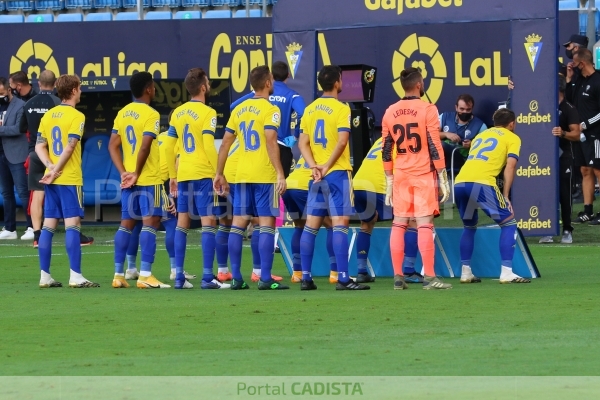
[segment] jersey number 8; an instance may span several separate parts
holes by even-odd
[[[60,128],[61,127],[55,126],[52,130],[52,146],[53,152],[56,156],[60,156],[61,155],[63,151],[62,134]]]

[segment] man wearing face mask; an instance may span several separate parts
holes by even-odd
[[[440,134],[446,162],[446,168],[451,168],[452,153],[456,148],[460,149],[454,152],[454,169],[459,170],[464,164],[467,158],[471,144],[472,139],[478,134],[486,130],[488,126],[481,120],[473,115],[473,110],[475,102],[472,96],[468,94],[461,94],[457,99],[455,112],[444,112],[439,116],[440,122]]]
[[[16,224],[16,205],[14,189],[16,189],[22,204],[26,209],[29,199],[29,193],[27,187],[27,178],[24,164],[28,154],[28,144],[26,135],[20,133],[19,125],[23,112],[24,101],[13,95],[13,85],[7,95],[9,103],[0,126],[0,140],[1,144],[0,159],[0,184],[4,205],[4,227],[0,233],[0,240],[17,239]],[[31,220],[27,217],[28,227],[31,227]]]
[[[563,44],[564,48],[565,46],[565,51],[566,55],[569,60],[573,60],[573,56],[576,51],[580,48],[588,48],[588,38],[585,36],[574,34],[568,39],[570,40]],[[568,64],[572,64],[572,61],[571,62]],[[577,77],[576,75],[574,81]]]
[[[14,96],[15,96],[26,102],[35,96],[37,93],[33,87],[29,82],[28,76],[24,72],[20,71],[10,75],[9,81],[10,85],[10,89]]]

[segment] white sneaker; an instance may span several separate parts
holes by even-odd
[[[561,239],[561,243],[564,244],[572,244],[573,242],[572,233],[568,231],[564,231]]]
[[[223,283],[217,280],[218,279],[214,279],[210,282],[208,282],[202,281],[201,288],[202,289],[230,289],[232,285],[225,283]]]
[[[185,289],[192,289],[193,287],[193,285],[187,280],[185,280],[185,282],[182,288]]]
[[[34,238],[34,232],[33,228],[29,227],[28,227],[24,234],[19,238],[22,240],[33,240]]]
[[[190,274],[185,271],[184,270],[185,279],[188,280],[192,280],[197,278],[197,276],[193,274]],[[172,272],[171,272],[170,276],[170,280],[174,281],[176,277],[176,273]]]
[[[41,279],[39,285],[40,288],[51,288],[62,287],[62,284],[59,282],[55,281],[52,277],[48,277],[47,279]]]
[[[0,230],[0,240],[16,240],[17,238],[17,232],[15,231],[9,231],[3,228],[1,232]]]
[[[540,244],[550,243],[554,243],[552,236],[544,236],[546,237],[542,237],[539,241]]]
[[[138,269],[127,269],[125,273],[125,279],[128,280],[137,280],[139,277],[139,272],[136,270]]]

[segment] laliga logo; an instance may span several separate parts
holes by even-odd
[[[550,229],[552,228],[550,219],[544,221],[539,219],[539,208],[536,206],[532,206],[529,211],[530,218],[526,220],[520,219],[517,223],[518,228],[522,230],[545,229]]]
[[[539,104],[537,100],[532,100],[529,104],[529,108],[530,112],[527,114],[520,113],[517,118],[517,123],[521,123],[529,125],[539,123],[548,123],[552,122],[551,115],[550,113],[544,114],[538,114],[539,108]]]
[[[51,70],[56,76],[60,76],[58,65],[52,54],[53,52],[52,48],[45,44],[40,42],[33,42],[33,40],[28,40],[20,46],[15,56],[12,56],[10,62],[10,74],[20,71],[26,71],[22,66],[27,66],[26,73],[31,80],[34,76],[37,78],[43,70]]]
[[[369,84],[372,83],[375,77],[375,69],[372,69],[364,72],[364,78],[365,82]]]
[[[408,65],[420,68],[424,79],[429,78],[429,82],[426,86],[425,98],[431,103],[435,103],[440,98],[443,87],[444,78],[447,78],[447,71],[445,62],[440,52],[438,43],[428,37],[423,36],[418,37],[416,33],[406,38],[397,50],[393,53],[392,68],[394,81],[392,85],[399,97],[404,97],[405,93],[400,82],[400,74]],[[424,60],[428,60],[429,66],[427,64]],[[406,62],[410,60],[410,65]]]
[[[551,176],[551,166],[541,168],[537,165],[539,161],[538,155],[536,153],[532,153],[529,157],[529,161],[530,165],[525,168],[521,166],[517,169],[516,174],[517,176],[522,177],[528,178],[540,176]]]

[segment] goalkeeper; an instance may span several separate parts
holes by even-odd
[[[442,282],[434,274],[434,256],[435,252],[433,228],[433,218],[439,214],[438,191],[438,181],[443,203],[449,198],[450,190],[445,168],[444,156],[439,136],[439,114],[436,106],[420,99],[424,94],[424,84],[420,69],[409,68],[401,72],[400,81],[406,96],[388,108],[384,116],[382,126],[383,147],[382,152],[383,165],[386,176],[386,205],[393,205],[394,218],[390,240],[390,248],[394,274],[394,289],[403,289],[407,288],[402,269],[405,245],[404,237],[410,220],[415,218],[418,230],[418,247],[422,257],[424,270],[423,290],[451,289],[452,285]]]

